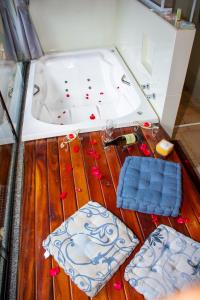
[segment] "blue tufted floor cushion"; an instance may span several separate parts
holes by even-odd
[[[46,252],[47,257],[50,253],[58,263],[71,278],[76,285],[89,296],[92,297],[100,290],[118,269],[120,266],[131,253],[138,243],[139,242],[135,235],[114,215],[101,205],[95,202],[90,201],[74,214],[65,221],[42,242]]]
[[[121,207],[126,209],[130,209],[145,213],[157,214],[167,216],[178,216],[180,207],[182,194],[181,185],[181,172],[180,165],[176,163],[158,159],[143,157],[127,157],[121,170],[119,180],[117,191],[117,207]]]
[[[159,299],[165,296],[200,280],[200,244],[169,227],[161,224],[148,238],[125,270],[125,279],[140,293],[144,295],[146,300],[152,300]]]

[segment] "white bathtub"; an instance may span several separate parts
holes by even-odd
[[[49,137],[65,135],[78,129],[82,132],[99,130],[104,128],[106,120],[113,119],[116,127],[123,127],[132,125],[136,122],[150,121],[151,122],[157,122],[158,118],[118,53],[116,49],[98,49],[94,50],[80,51],[46,55],[40,59],[31,62],[25,109],[22,137],[23,141]]]

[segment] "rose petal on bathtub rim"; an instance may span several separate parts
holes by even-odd
[[[75,137],[74,134],[70,133],[71,134],[68,134],[69,139],[73,139]]]

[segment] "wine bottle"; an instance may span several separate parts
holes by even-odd
[[[104,142],[104,147],[106,147],[112,145],[128,146],[133,144],[137,142],[138,140],[138,138],[135,134],[131,133],[132,134],[127,134],[119,136],[111,140],[107,141]]]

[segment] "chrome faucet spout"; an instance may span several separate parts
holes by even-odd
[[[34,90],[33,94],[34,96],[40,92],[40,87],[38,85],[34,84]]]

